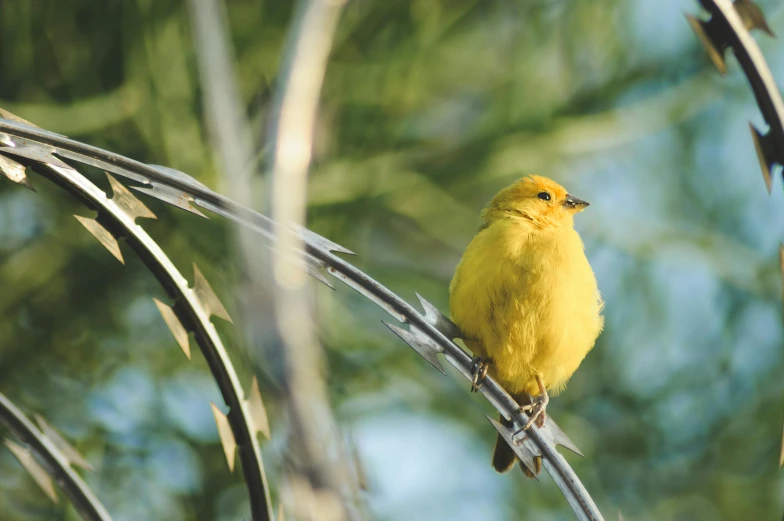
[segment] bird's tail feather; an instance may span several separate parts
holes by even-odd
[[[495,470],[500,473],[504,473],[510,471],[518,459],[512,448],[506,442],[500,434],[498,434],[492,460],[492,464]],[[534,462],[535,464],[535,474],[528,469],[520,461],[520,468],[527,477],[534,478],[540,473],[542,464],[541,458],[537,457]],[[525,405],[530,403],[530,397],[524,393],[516,397],[520,405]],[[504,426],[509,427],[513,425],[512,421],[505,418],[501,414],[500,421]]]
[[[500,473],[508,472],[513,467],[517,457],[511,448],[499,433],[498,433],[492,460],[492,464],[495,470]],[[514,423],[506,419],[501,414],[500,420],[503,425],[510,428]]]

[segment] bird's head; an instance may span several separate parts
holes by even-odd
[[[559,184],[545,177],[532,175],[521,179],[497,193],[482,213],[482,218],[489,223],[499,219],[524,219],[531,222],[538,228],[559,227],[573,224],[573,215],[585,209],[589,203],[571,195]]]

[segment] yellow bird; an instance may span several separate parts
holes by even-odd
[[[497,380],[531,415],[525,430],[533,424],[543,425],[550,392],[558,394],[592,348],[603,327],[602,302],[594,274],[585,255],[583,242],[573,227],[573,216],[587,207],[588,203],[568,194],[564,188],[546,177],[530,176],[521,179],[497,193],[481,214],[484,223],[465,251],[450,285],[450,310],[452,319],[462,330],[466,345],[475,355],[472,391],[476,390],[487,373]],[[499,435],[493,457],[493,467],[500,472],[507,472],[514,464],[516,456]],[[542,462],[537,461],[537,473]]]

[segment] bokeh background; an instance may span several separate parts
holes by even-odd
[[[450,274],[479,225],[479,210],[497,190],[526,173],[546,174],[593,204],[575,220],[606,301],[606,329],[565,392],[551,403],[550,412],[587,456],[566,455],[608,520],[620,509],[628,521],[781,519],[784,494],[778,463],[784,405],[781,292],[777,252],[784,228],[784,201],[779,180],[768,198],[746,122],[763,123],[735,59],[723,80],[711,66],[682,15],[697,11],[697,2],[669,0],[403,0],[392,2],[353,0],[345,8],[326,75],[310,186],[309,227],[358,253],[356,264],[411,302],[416,290],[446,311]],[[70,215],[91,215],[53,185],[34,175],[36,194],[5,181],[0,188],[0,389],[28,413],[41,413],[82,451],[97,469],[85,477],[116,519],[236,520],[249,518],[244,484],[227,470],[208,402],[221,400],[199,352],[187,363],[152,302],[163,291],[129,251],[123,268]],[[339,284],[336,291],[317,288],[319,333],[327,354],[330,396],[340,425],[356,447],[367,474],[366,501],[377,520],[568,520],[574,516],[548,475],[530,482],[518,470],[500,477],[488,465],[495,433],[484,417],[491,409],[454,372],[443,378],[384,328],[382,311]],[[213,188],[222,189],[205,127],[189,20],[183,3],[168,0],[0,2],[0,106],[48,129],[144,161],[181,169]],[[232,0],[226,1],[242,93],[254,128],[260,169],[269,103],[293,15],[292,1]],[[160,219],[145,225],[187,276],[195,260],[231,312],[237,309],[233,290],[244,281],[226,225],[218,219],[206,221],[146,199]],[[273,437],[263,450],[273,485],[287,456],[279,358],[273,346],[260,355],[238,325],[216,322],[246,385],[257,373],[271,418]],[[0,450],[0,516],[4,521],[77,518],[70,505],[52,505],[9,452]],[[784,86],[784,42],[756,35],[779,84]],[[774,31],[784,34],[784,12],[777,2],[760,2]]]

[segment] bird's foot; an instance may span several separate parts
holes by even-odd
[[[546,417],[546,408],[549,402],[549,396],[545,394],[534,397],[531,404],[520,407],[520,412],[524,412],[529,413],[529,419],[525,425],[515,434],[528,430],[534,423],[540,428],[544,426]]]
[[[471,371],[472,377],[471,392],[477,392],[479,388],[482,384],[488,372],[489,366],[493,361],[489,358],[484,358],[476,356],[472,360]]]
[[[529,429],[535,423],[539,428],[544,427],[546,415],[546,409],[550,399],[545,386],[541,377],[537,375],[536,380],[540,390],[540,394],[532,398],[532,403],[520,407],[520,412],[525,412],[529,413],[529,419],[525,425],[520,430],[515,433],[515,436]]]

